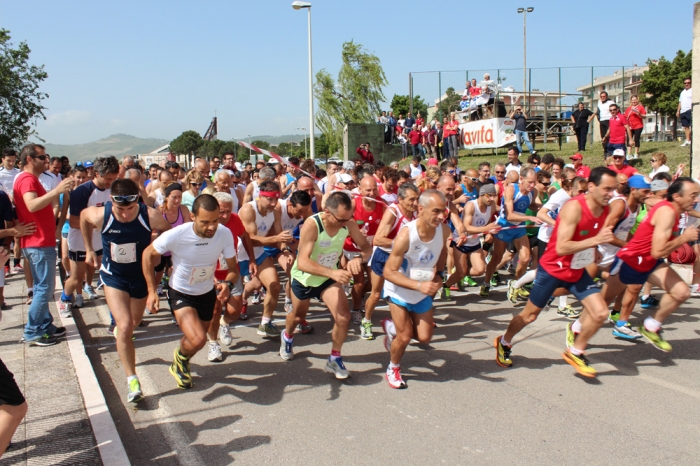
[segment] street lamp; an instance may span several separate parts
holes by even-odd
[[[303,158],[307,158],[307,143],[306,128],[302,127],[298,128],[295,129],[300,129],[304,131],[305,137],[305,157]]]
[[[312,46],[311,23],[311,3],[300,1],[293,1],[292,6],[295,10],[299,10],[305,8],[308,10],[308,67],[309,81],[308,85],[309,89],[309,121],[310,141],[309,145],[310,153],[310,157],[313,161],[315,157],[314,126],[313,89],[312,58]]]
[[[518,8],[517,11],[519,14],[523,14],[523,20],[524,44],[524,63],[523,86],[523,106],[525,106],[525,99],[527,86],[527,76],[526,53],[526,19],[527,13],[530,13],[534,11],[534,7],[529,7],[525,8]],[[528,107],[529,110],[529,104]]]

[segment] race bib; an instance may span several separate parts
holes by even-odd
[[[595,254],[595,248],[591,248],[578,252],[573,256],[571,263],[571,269],[583,269],[588,265],[594,262]]]
[[[338,258],[338,253],[336,252],[325,254],[320,254],[317,258],[317,262],[324,267],[332,269],[336,266]]]
[[[425,282],[433,280],[435,274],[432,268],[428,269],[422,268],[411,268],[409,272],[409,278],[421,282]]]
[[[134,243],[119,244],[111,243],[110,249],[112,262],[119,263],[134,263],[137,261],[136,252],[136,244]]]
[[[618,231],[614,233],[615,237],[622,241],[627,241],[627,239],[629,235],[629,229],[623,229],[622,231]]]
[[[188,284],[195,285],[207,282],[208,281],[212,281],[212,277],[214,270],[214,265],[210,266],[193,267],[191,271]]]

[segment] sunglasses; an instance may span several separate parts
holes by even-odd
[[[542,182],[540,183],[544,186],[550,186],[551,184],[551,182]]]
[[[624,156],[613,156],[614,159],[623,159],[626,157]]]
[[[112,195],[111,197],[113,201],[119,204],[127,203],[131,203],[137,201],[140,195],[136,194],[134,195]]]
[[[684,82],[684,84],[689,85],[692,83],[690,82]]]
[[[469,177],[470,180],[474,182],[477,182],[478,180],[478,178],[473,177]]]
[[[332,213],[333,212],[328,211],[329,214],[334,217],[335,220],[340,223],[346,223],[351,221],[355,217],[351,216],[350,218],[346,219],[340,219]]]
[[[495,171],[496,174],[505,174],[505,171]]]
[[[42,161],[46,161],[48,158],[48,156],[46,155],[36,155],[32,156],[29,156],[34,159],[38,159]]]
[[[193,182],[189,184],[192,186],[200,186],[204,183],[195,183]]]

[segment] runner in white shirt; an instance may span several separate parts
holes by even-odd
[[[151,313],[157,313],[159,300],[155,278],[153,271],[156,265],[160,263],[161,255],[168,252],[172,253],[173,269],[169,282],[168,300],[172,311],[184,335],[180,341],[180,346],[174,350],[174,361],[168,370],[175,379],[179,388],[188,389],[193,386],[189,365],[190,359],[208,342],[206,333],[213,314],[216,300],[226,303],[239,275],[233,238],[229,229],[219,225],[219,204],[212,195],[203,194],[196,198],[191,212],[192,222],[183,224],[163,233],[143,253],[143,269],[148,288],[146,307]],[[218,283],[214,283],[214,270],[222,254],[228,268],[226,280]]]

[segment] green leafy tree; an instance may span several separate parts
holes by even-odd
[[[330,146],[326,135],[322,133],[320,136],[316,136],[314,140],[315,142],[315,152],[317,157],[319,156],[328,157],[330,153]]]
[[[686,53],[679,50],[672,62],[662,56],[656,63],[650,59],[646,61],[649,69],[642,74],[639,93],[641,102],[651,111],[674,119],[674,134],[677,123],[676,118],[676,111],[678,107],[678,100],[680,93],[683,89],[683,80],[691,76],[692,68],[692,52]]]
[[[379,59],[376,55],[367,52],[360,44],[351,41],[343,43],[342,50],[342,65],[338,75],[337,82],[324,68],[316,74],[316,82],[314,88],[314,92],[319,108],[315,123],[328,140],[328,152],[334,152],[342,148],[342,136],[343,128],[346,123],[374,123],[381,110],[380,103],[384,101],[384,96],[382,88],[388,84],[387,80]]]
[[[189,130],[184,132],[170,143],[170,150],[175,154],[198,155],[199,149],[203,146],[205,142],[199,133],[193,130]]]
[[[48,94],[39,92],[39,84],[49,76],[44,70],[44,66],[28,65],[30,50],[26,42],[21,42],[15,49],[11,43],[10,31],[0,28],[0,147],[17,147],[26,142],[30,136],[35,134],[31,126],[41,119],[45,119],[43,112],[46,108],[41,103],[44,99],[48,98]]]
[[[448,116],[450,112],[454,111],[459,109],[461,99],[461,95],[455,92],[455,89],[452,87],[448,87],[446,91],[446,98],[442,100],[438,106],[438,109],[436,117],[441,118]]]
[[[410,108],[410,101],[408,95],[399,95],[395,94],[392,99],[390,106],[396,118],[401,114],[405,117]],[[413,102],[414,116],[420,113],[423,118],[427,117],[428,111],[428,104],[418,95],[413,96]]]

